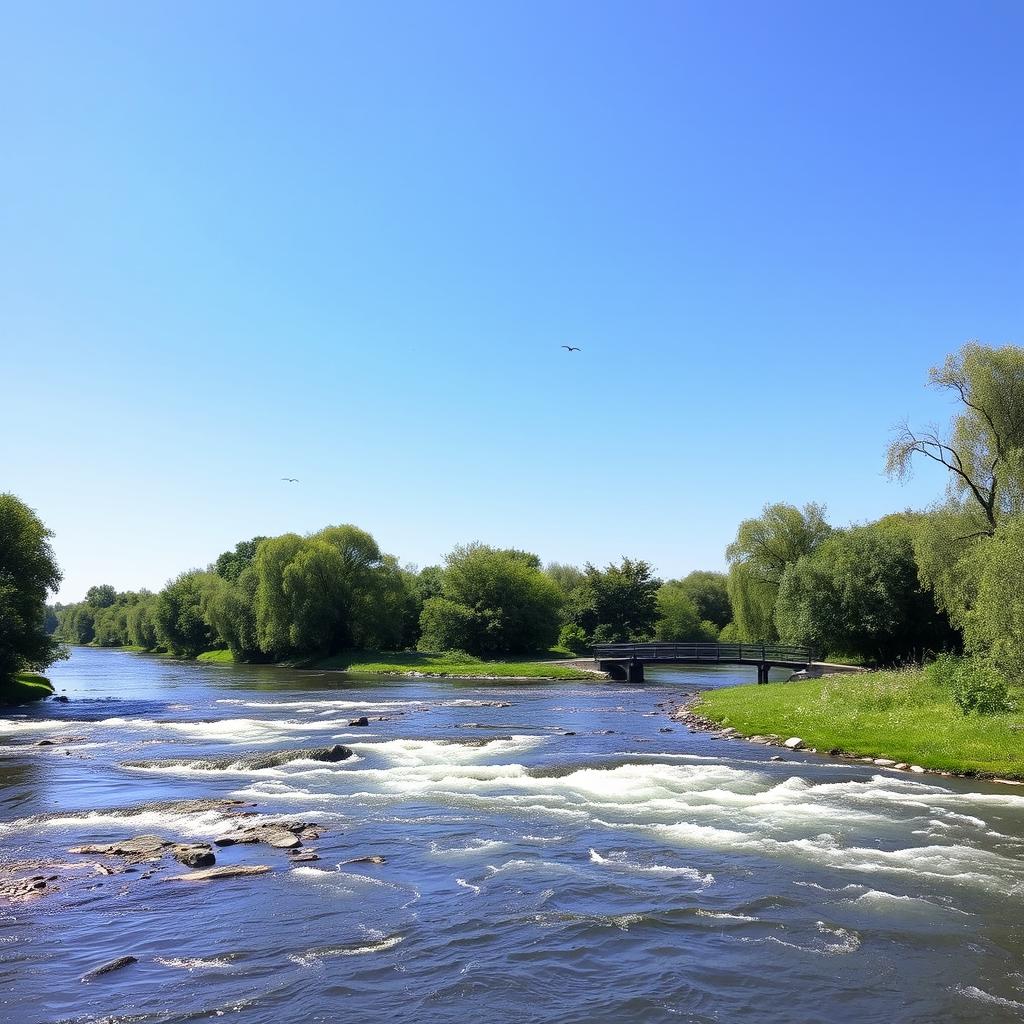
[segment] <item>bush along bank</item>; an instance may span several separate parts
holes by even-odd
[[[745,685],[704,692],[672,715],[693,730],[712,730],[722,736],[843,757],[889,769],[1016,781],[1024,779],[1024,689],[1010,685],[984,665],[962,659],[942,658],[925,668],[836,676],[765,686]]]
[[[45,699],[53,696],[55,691],[51,682],[44,676],[30,672],[21,672],[8,679],[0,682],[0,704],[7,705],[18,705]]]

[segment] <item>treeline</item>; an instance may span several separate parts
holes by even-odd
[[[475,543],[455,548],[440,565],[416,570],[381,552],[372,535],[352,525],[330,527],[305,537],[290,534],[241,542],[205,569],[183,573],[159,592],[118,592],[110,585],[93,586],[82,602],[52,608],[50,622],[56,637],[70,643],[162,649],[184,657],[225,646],[241,661],[323,658],[351,649],[457,651],[485,657],[545,652],[556,645],[572,653],[586,651],[595,643],[659,638],[676,640],[715,639],[731,617],[725,574],[698,571],[682,580],[661,582],[646,562],[627,558],[603,569],[554,564],[544,568],[536,554]]]
[[[931,383],[953,395],[959,406],[947,433],[902,428],[889,450],[888,471],[904,476],[918,457],[943,465],[950,475],[947,497],[929,511],[891,514],[871,523],[836,529],[819,505],[768,504],[759,517],[742,522],[726,552],[728,574],[697,571],[680,580],[659,581],[646,561],[628,558],[606,567],[542,564],[536,554],[474,543],[452,550],[441,565],[416,570],[381,552],[371,535],[353,526],[334,526],[304,537],[294,534],[243,541],[204,570],[186,572],[157,593],[117,593],[109,586],[93,587],[82,603],[52,609],[51,628],[65,641],[162,649],[185,655],[225,646],[239,659],[266,660],[324,657],[349,649],[460,651],[487,658],[560,649],[581,654],[597,643],[650,640],[778,641],[808,645],[821,655],[889,666],[962,651],[1002,676],[1024,677],[1024,351],[1012,345],[996,349],[972,343],[931,371]]]

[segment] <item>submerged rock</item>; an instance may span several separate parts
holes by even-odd
[[[352,719],[348,723],[350,727],[367,727],[369,723],[367,716],[362,716],[358,718]]]
[[[339,866],[363,863],[369,863],[379,865],[387,863],[386,858],[381,855],[368,855],[354,858],[340,862]]]
[[[123,762],[122,767],[138,768],[187,767],[200,770],[223,770],[227,769],[258,770],[275,767],[297,760],[307,760],[332,763],[341,761],[351,756],[353,751],[343,745],[335,744],[329,747],[297,748],[265,752],[252,752],[211,759],[178,758],[142,760]]]
[[[270,865],[234,865],[228,866],[214,867],[195,871],[180,875],[168,876],[165,881],[202,881],[262,874],[271,871]]]
[[[93,969],[89,971],[80,978],[81,982],[87,982],[104,975],[138,962],[138,958],[134,956],[129,955],[117,958]]]

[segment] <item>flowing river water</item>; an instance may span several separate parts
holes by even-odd
[[[644,685],[386,680],[248,666],[204,665],[80,647],[50,675],[71,700],[11,711],[0,722],[0,849],[4,863],[41,860],[65,865],[59,891],[0,910],[0,1019],[12,1022],[185,1022],[229,1016],[242,1021],[571,1022],[1000,1022],[1024,1018],[1024,790],[902,773],[797,753],[773,762],[774,749],[687,733],[658,706],[695,688],[742,680],[745,669],[652,672]],[[95,857],[68,854],[68,847],[150,833],[207,843],[237,828],[236,810],[139,806],[195,798],[227,798],[250,803],[248,822],[297,819],[320,826],[316,862],[294,863],[284,851],[251,845],[217,848],[218,864],[267,864],[267,874],[205,882],[172,881],[174,861],[152,873],[101,874]],[[127,768],[122,761],[166,757],[210,757],[334,743],[348,745],[355,755],[338,763],[299,761],[264,769]],[[90,968],[127,954],[138,962],[91,981],[79,980]],[[387,858],[384,864],[342,862],[370,854]],[[38,740],[71,735],[82,739],[37,747]],[[370,727],[349,727],[362,714]]]

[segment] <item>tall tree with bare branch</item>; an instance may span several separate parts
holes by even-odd
[[[903,479],[909,475],[917,456],[936,462],[948,470],[950,497],[964,502],[964,510],[969,513],[973,524],[961,540],[993,535],[1003,520],[1024,510],[1024,348],[1010,345],[999,348],[987,347],[972,341],[929,372],[929,385],[953,393],[960,406],[947,432],[933,425],[917,431],[904,422],[888,450],[887,473]]]

